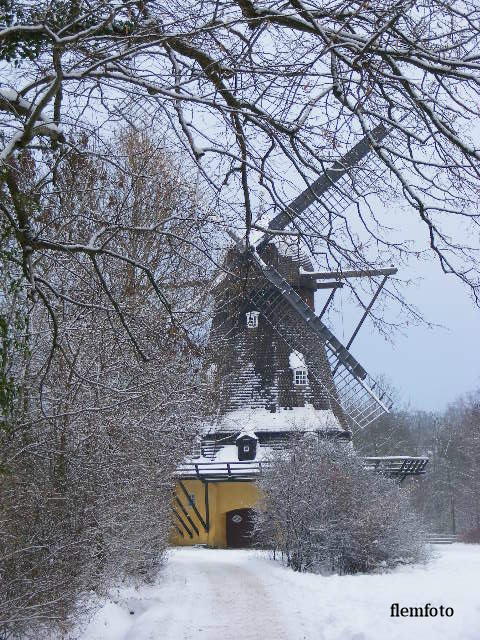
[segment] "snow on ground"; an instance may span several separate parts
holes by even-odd
[[[80,636],[80,640],[313,640],[403,640],[410,637],[420,637],[424,640],[480,640],[480,546],[456,544],[434,548],[438,556],[429,565],[400,568],[389,574],[346,576],[325,576],[295,573],[257,551],[243,550],[212,550],[197,548],[173,549],[168,563],[156,584],[139,588],[125,588],[120,590],[100,609]],[[390,605],[396,602],[403,606],[443,605],[453,607],[455,612],[452,618],[390,618]]]

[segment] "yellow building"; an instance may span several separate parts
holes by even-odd
[[[208,445],[211,441],[203,439],[201,455],[189,458],[178,467],[173,509],[174,527],[170,542],[175,545],[193,545],[200,544],[218,548],[240,548],[252,545],[252,511],[259,500],[260,494],[256,480],[266,464],[272,451],[285,448],[286,444],[307,433],[339,442],[349,442],[350,434],[339,429],[299,429],[280,430],[277,425],[276,431],[240,431],[238,435],[224,432],[219,434],[213,445]],[[407,477],[424,474],[428,459],[424,457],[399,456],[364,458],[365,469],[371,472],[377,472],[402,481]]]
[[[243,547],[249,545],[249,533],[251,529],[251,510],[257,502],[259,496],[257,486],[253,480],[246,481],[224,480],[206,480],[183,478],[178,481],[176,488],[174,511],[174,526],[175,530],[172,536],[172,544],[181,545],[203,544],[214,547]]]
[[[262,471],[262,460],[264,452],[258,445],[258,438],[254,432],[242,431],[238,433],[223,434],[222,439],[203,439],[200,455],[187,459],[179,468],[174,500],[174,532],[172,538],[173,543],[179,545],[203,544],[214,547],[243,547],[251,544],[252,510],[260,497],[255,480]]]

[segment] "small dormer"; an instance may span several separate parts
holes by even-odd
[[[254,460],[256,456],[258,439],[256,435],[252,432],[248,432],[242,431],[236,439],[236,442],[238,454],[238,461],[250,460]]]

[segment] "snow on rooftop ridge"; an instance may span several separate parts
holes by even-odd
[[[291,259],[295,262],[299,264],[300,268],[313,269],[311,258],[308,252],[300,242],[298,237],[279,236],[275,236],[272,240],[280,254]]]
[[[291,409],[278,408],[275,413],[263,408],[249,408],[233,410],[220,417],[216,424],[205,425],[205,432],[220,431],[234,432],[251,431],[258,432],[326,430],[333,429],[343,430],[338,420],[331,409],[317,410],[310,403],[303,407],[295,407]]]
[[[253,429],[249,428],[244,428],[239,434],[236,439],[236,441],[246,436],[251,438],[255,440],[259,440]]]
[[[224,445],[216,452],[214,457],[197,457],[187,456],[184,461],[188,463],[190,462],[202,465],[206,463],[239,463],[237,444],[233,445],[227,444],[229,445]],[[245,461],[245,465],[249,465],[253,462],[259,462],[270,458],[274,450],[270,447],[261,445],[257,446],[255,458],[251,461]]]
[[[301,352],[295,350],[290,353],[289,358],[289,364],[290,368],[294,370],[299,369],[307,369],[307,367],[304,356]]]

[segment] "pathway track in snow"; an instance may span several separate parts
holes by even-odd
[[[148,613],[144,614],[133,625],[125,640],[142,640],[153,637],[181,640],[191,640],[198,638],[213,640],[227,640],[237,638],[244,640],[259,640],[259,630],[267,628],[271,638],[278,640],[290,640],[291,636],[286,632],[282,614],[274,600],[274,595],[269,593],[260,573],[248,569],[249,552],[229,551],[211,553],[196,549],[189,551],[183,551],[172,559],[165,578],[174,588],[176,601],[173,605],[169,597],[168,616],[162,616],[161,625],[161,636],[145,636],[143,632]],[[168,588],[171,595],[172,588]]]
[[[345,576],[324,576],[294,573],[254,551],[238,550],[211,550],[196,548],[175,549],[156,583],[138,588],[126,587],[116,590],[80,636],[80,640],[225,640],[386,640],[403,640],[407,637],[420,637],[424,640],[480,640],[480,599],[478,585],[480,570],[480,546],[456,544],[436,549],[439,556],[426,566],[402,567],[388,574]],[[443,605],[456,609],[453,618],[391,618],[390,607],[394,601],[404,606]]]

